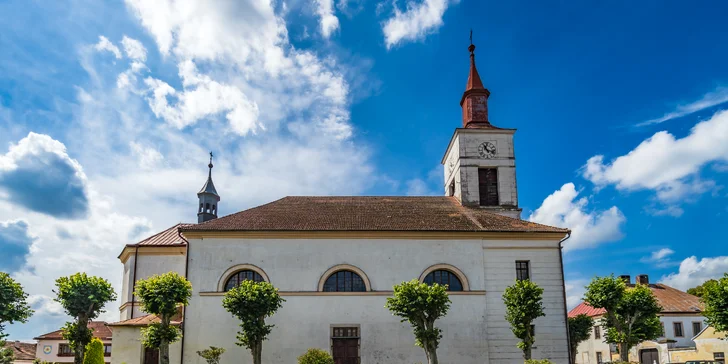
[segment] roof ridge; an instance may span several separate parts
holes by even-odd
[[[137,243],[131,245],[136,245],[148,240],[150,240],[155,237],[160,235],[174,228],[178,228],[178,227],[183,224],[180,222],[168,228],[162,230],[155,234],[149,236],[143,239],[138,241]]]

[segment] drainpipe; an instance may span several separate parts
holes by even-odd
[[[183,364],[184,357],[185,339],[185,330],[186,324],[185,326],[186,318],[186,306],[183,306],[182,311],[181,329],[182,333],[181,343],[180,360],[180,364]],[[190,245],[188,241],[186,244],[185,271],[185,275],[184,276],[186,280],[188,276],[189,258],[189,251]],[[183,241],[187,241],[182,237],[181,232],[178,227],[177,231],[179,238]]]
[[[139,246],[140,245],[136,244],[135,249],[134,261],[133,278],[132,288],[131,307],[131,317],[129,318],[133,319],[134,317],[134,303],[135,301],[134,296],[134,292],[136,284],[137,267],[138,263],[138,254]]]
[[[570,238],[571,234],[571,231],[569,231],[566,236],[559,243],[559,254],[562,280],[563,284],[563,288],[562,292],[564,305],[564,313],[566,333],[567,343],[567,348],[569,360],[568,363],[570,364],[575,363],[575,358],[571,357],[570,337],[569,333],[568,320],[567,301],[565,289],[565,278],[563,260],[563,242]]]

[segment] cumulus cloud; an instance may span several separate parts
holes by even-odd
[[[586,286],[588,285],[589,281],[584,279],[567,279],[565,282],[565,286],[567,302],[567,309],[570,310],[577,306],[583,300],[583,296],[586,290]]]
[[[705,94],[698,100],[685,104],[676,106],[676,109],[658,118],[647,120],[637,124],[637,126],[644,126],[662,123],[674,119],[678,118],[728,102],[728,88],[724,87],[720,87],[715,90]]]
[[[118,47],[113,44],[109,39],[104,36],[99,36],[99,42],[94,46],[96,50],[101,51],[106,51],[110,52],[114,54],[115,58],[119,59],[122,57],[121,52]]]
[[[13,204],[38,212],[61,218],[68,218],[72,219],[85,217],[88,212],[87,178],[79,163],[68,155],[64,144],[46,135],[31,132],[16,144],[10,146],[8,153],[0,156],[0,189],[7,192],[6,200]]]
[[[385,38],[386,47],[389,49],[401,43],[415,41],[423,39],[428,35],[437,31],[443,24],[443,16],[448,7],[458,1],[450,0],[423,0],[420,2],[408,1],[406,10],[402,12],[399,8],[395,7],[393,16],[388,19],[382,24],[382,28]]]
[[[564,242],[564,251],[594,247],[602,243],[620,240],[623,236],[621,229],[626,219],[620,210],[615,206],[603,211],[589,211],[588,206],[588,199],[584,197],[576,199],[581,191],[577,191],[573,183],[566,183],[561,188],[550,195],[544,200],[540,207],[529,216],[528,220],[548,225],[572,229],[572,236]]]
[[[131,59],[141,62],[145,62],[147,55],[147,51],[141,42],[135,39],[128,37],[125,34],[122,39],[122,45],[127,56]]]
[[[313,0],[316,7],[316,12],[320,19],[319,21],[321,33],[324,38],[329,38],[332,33],[336,31],[339,27],[339,22],[338,18],[334,15],[334,0]]]
[[[138,158],[139,167],[145,170],[152,170],[159,167],[164,160],[164,156],[157,150],[151,147],[146,147],[139,143],[135,142],[131,142],[130,145],[133,154]]]
[[[701,179],[699,173],[702,167],[713,162],[724,162],[728,160],[728,111],[720,111],[710,118],[695,125],[687,136],[679,139],[666,131],[660,131],[641,143],[632,151],[609,162],[605,162],[604,156],[598,155],[590,158],[583,169],[583,176],[599,187],[614,185],[617,189],[626,191],[647,190],[655,191],[656,200],[668,205],[675,205],[681,201],[715,189],[715,182]],[[674,210],[666,212],[671,215],[679,215],[681,210]]]
[[[670,260],[670,256],[675,253],[672,249],[668,248],[663,248],[652,252],[650,256],[641,257],[640,261],[643,263],[653,265],[656,267],[661,268],[669,266],[674,265],[672,261]]]
[[[28,223],[23,220],[12,220],[10,221],[0,221],[0,250],[2,253],[0,256],[0,271],[11,273],[20,269],[24,264],[30,251],[30,247],[34,239],[28,232]]]
[[[693,287],[697,286],[710,279],[714,279],[722,277],[728,270],[728,256],[706,257],[698,260],[696,256],[691,256],[680,262],[678,272],[671,273],[665,276],[661,277],[660,282],[672,287],[682,290],[686,290]]]

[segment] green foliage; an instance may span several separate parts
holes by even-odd
[[[535,359],[529,359],[525,361],[525,364],[552,364],[552,362],[550,360],[546,359],[537,360]]]
[[[254,364],[260,364],[262,349],[262,343],[270,333],[274,325],[265,324],[265,318],[273,315],[282,305],[285,300],[281,298],[276,288],[267,282],[257,282],[250,280],[245,280],[236,287],[225,293],[222,304],[225,309],[241,321],[236,344],[247,348],[252,352]]]
[[[713,284],[707,285],[702,300],[705,306],[703,314],[706,318],[707,323],[713,327],[718,332],[726,333],[726,337],[728,340],[728,272]]]
[[[54,364],[51,362],[42,360],[38,358],[36,358],[33,360],[33,364]],[[121,363],[124,364],[126,363]]]
[[[221,355],[225,352],[225,348],[210,346],[209,348],[201,351],[196,351],[197,354],[204,359],[205,359],[208,364],[219,364]]]
[[[83,343],[89,343],[93,338],[93,334],[91,329],[88,329],[87,325],[79,325],[78,322],[66,322],[62,328],[62,334],[63,338],[69,342],[69,346],[73,351],[80,345],[87,346]]]
[[[169,272],[161,275],[155,275],[143,280],[137,281],[136,285],[135,294],[140,301],[142,310],[146,312],[160,316],[167,315],[171,317],[177,313],[180,305],[187,305],[191,294],[192,287],[189,281],[175,272]]]
[[[503,296],[503,300],[506,307],[506,320],[510,323],[512,331],[517,338],[521,340],[517,346],[524,352],[524,359],[530,359],[531,349],[535,340],[532,328],[533,321],[539,317],[545,316],[543,309],[542,297],[544,290],[530,280],[517,280],[515,284],[506,288]]]
[[[93,338],[85,348],[85,354],[83,364],[104,364],[104,345],[102,341],[97,338]]]
[[[5,341],[1,340],[0,341],[0,364],[13,364],[14,362],[14,351],[10,348],[4,346],[6,345]]]
[[[630,348],[645,340],[654,340],[662,334],[662,330],[658,316],[662,309],[648,286],[638,284],[633,288],[628,288],[622,280],[611,275],[607,277],[597,277],[588,285],[584,298],[585,302],[594,308],[602,308],[606,310],[605,319],[602,323],[606,330],[605,342],[618,344],[621,360],[628,361],[628,353]]]
[[[169,325],[164,326],[162,323],[153,323],[141,329],[142,336],[142,344],[148,348],[160,348],[164,340],[167,343],[173,343],[181,338],[181,331],[178,327]]]
[[[298,358],[298,364],[334,364],[334,361],[331,355],[326,351],[319,349],[314,348],[307,349],[309,350]]]
[[[574,317],[568,317],[568,323],[570,350],[572,360],[575,358],[578,344],[590,338],[591,331],[594,323],[592,318],[584,314],[581,314]]]
[[[698,297],[702,297],[709,286],[718,283],[718,280],[714,279],[710,279],[702,284],[687,290],[687,293]]]
[[[393,287],[393,297],[388,297],[385,306],[396,316],[400,317],[402,322],[408,322],[413,326],[416,345],[422,347],[431,363],[437,363],[436,350],[442,337],[440,329],[434,326],[436,320],[446,315],[450,307],[451,302],[447,293],[446,286],[435,283],[430,286],[415,279],[408,282],[404,282]]]
[[[28,294],[25,293],[21,285],[14,280],[6,272],[0,272],[0,341],[7,336],[4,332],[5,324],[11,324],[17,321],[23,323],[27,322],[33,312],[27,302]]]

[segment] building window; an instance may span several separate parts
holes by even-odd
[[[112,344],[104,344],[104,356],[107,357],[111,356]]]
[[[459,278],[453,273],[449,271],[440,269],[431,272],[425,277],[424,282],[429,285],[435,283],[443,285],[447,285],[447,291],[463,291],[463,286]]]
[[[596,354],[597,364],[602,364],[603,362],[603,357],[601,352],[597,352]]]
[[[493,168],[478,169],[480,204],[482,206],[499,206],[498,191],[498,184],[497,169]]]
[[[664,322],[660,322],[661,328],[661,332],[660,336],[663,337],[665,336],[665,326]]]
[[[359,327],[333,327],[331,336],[332,354],[335,363],[340,364],[360,364],[360,338]]]
[[[594,326],[594,338],[596,339],[600,339],[601,337],[600,326]]]
[[[362,278],[355,272],[348,270],[341,270],[330,275],[326,280],[323,287],[323,292],[366,292],[366,286]]]
[[[74,356],[74,354],[69,344],[64,343],[60,343],[58,347],[58,356]]]
[[[692,325],[693,332],[693,336],[697,336],[702,330],[702,322],[693,322]]]
[[[519,280],[530,280],[529,262],[527,261],[516,261],[516,279]]]
[[[448,195],[450,196],[454,196],[455,194],[455,183],[454,178],[453,180],[450,184],[448,190]]]
[[[677,337],[684,337],[683,328],[683,326],[682,322],[673,322],[674,336]]]
[[[723,352],[715,352],[714,354],[713,352],[714,358],[714,360],[720,362],[725,362],[725,353]]]
[[[237,286],[242,282],[246,280],[252,280],[256,282],[261,282],[265,281],[263,277],[258,273],[252,270],[242,270],[232,275],[227,281],[225,287],[225,291],[229,291],[231,289]]]

